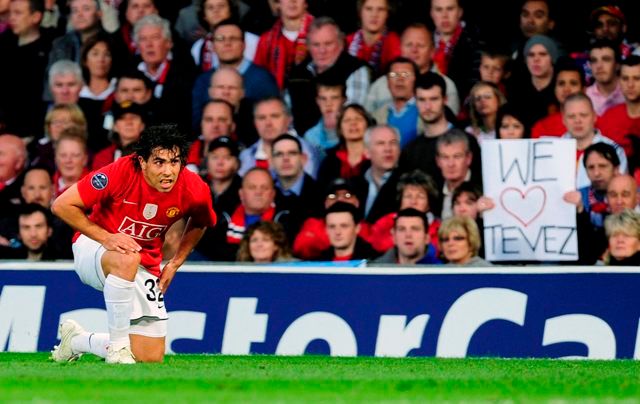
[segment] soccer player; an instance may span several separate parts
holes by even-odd
[[[89,352],[105,358],[107,363],[161,362],[164,356],[167,314],[163,297],[175,274],[204,232],[206,226],[214,226],[216,217],[213,211],[209,187],[195,174],[184,169],[187,146],[186,139],[177,132],[175,126],[164,125],[147,128],[143,133],[134,154],[120,159],[87,176],[56,199],[52,207],[53,212],[78,231],[73,239],[74,267],[82,282],[104,292],[109,334],[89,333],[71,319],[60,324],[61,343],[52,351],[52,359],[60,362],[74,360],[82,353]],[[183,217],[188,220],[176,253],[161,270],[161,250],[166,230]],[[92,210],[88,217],[83,213],[88,209]]]

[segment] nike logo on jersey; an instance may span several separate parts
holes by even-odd
[[[125,199],[123,200],[124,204],[137,205],[137,203],[128,201]]]

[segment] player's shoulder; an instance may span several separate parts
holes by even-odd
[[[208,187],[204,180],[197,174],[186,168],[184,168],[180,174],[181,178],[182,186],[193,193],[197,193],[204,189],[208,189]]]

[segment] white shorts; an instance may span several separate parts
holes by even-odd
[[[158,287],[158,278],[151,274],[143,267],[139,266],[134,282],[135,289],[132,312],[130,333],[151,337],[165,337],[167,333],[167,323],[168,317],[164,302],[164,298]],[[105,277],[100,260],[107,250],[99,243],[81,234],[73,244],[74,262],[74,268],[82,282],[100,291],[104,289]]]

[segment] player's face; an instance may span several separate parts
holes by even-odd
[[[36,203],[46,208],[49,208],[51,204],[53,193],[53,187],[50,175],[48,174],[46,170],[36,169],[28,172],[25,177],[21,190],[21,195],[26,203]]]
[[[640,64],[635,66],[622,66],[621,71],[620,79],[620,83],[621,89],[626,100],[633,103],[640,101]]]
[[[141,104],[145,104],[150,100],[152,93],[150,89],[147,89],[143,81],[136,79],[123,77],[119,81],[115,93],[115,99],[119,104],[127,101]]]
[[[140,29],[138,37],[138,46],[142,60],[148,65],[156,67],[166,60],[167,56],[173,45],[171,40],[164,37],[162,28],[158,26],[146,25]]]
[[[634,235],[619,231],[615,233],[609,237],[609,249],[612,256],[617,259],[621,259],[628,258],[632,256],[640,250],[640,240]]]
[[[416,88],[416,103],[421,119],[428,124],[433,124],[444,118],[445,107],[446,99],[443,95],[440,87],[436,86],[428,89]]]
[[[556,97],[560,104],[564,103],[564,102],[570,95],[582,92],[583,88],[581,78],[579,73],[575,71],[560,71],[557,76],[554,91]]]
[[[227,105],[219,103],[212,103],[207,105],[203,111],[203,114],[201,122],[201,130],[205,141],[212,141],[222,136],[229,135],[233,132],[235,126],[231,112]]]
[[[514,117],[510,115],[505,115],[500,123],[499,128],[499,137],[502,139],[522,139],[524,136],[524,132],[525,128],[521,121]]]
[[[400,217],[397,220],[392,231],[392,235],[394,243],[398,251],[398,255],[410,259],[417,259],[424,255],[426,246],[429,242],[429,235],[424,227],[424,223],[419,217]]]
[[[595,48],[590,51],[589,60],[589,64],[596,82],[606,85],[612,82],[616,78],[617,63],[615,57],[615,53],[613,49],[604,47],[606,48]]]
[[[430,32],[422,28],[409,28],[404,31],[401,40],[401,55],[410,59],[417,64],[420,71],[423,71],[429,67],[431,63],[433,50],[433,41]]]
[[[384,29],[388,16],[388,5],[386,0],[366,0],[363,5],[360,14],[363,30],[373,33],[381,33]]]
[[[238,159],[231,154],[230,150],[225,147],[218,147],[208,154],[207,163],[207,171],[211,179],[221,181],[227,180],[233,177],[238,170]]]
[[[275,244],[273,240],[269,235],[258,230],[254,231],[249,240],[249,247],[250,255],[253,259],[254,262],[263,263],[272,262],[273,258],[277,252],[278,248]]]
[[[454,143],[441,145],[437,153],[436,162],[442,173],[443,178],[448,181],[455,182],[463,180],[467,174],[471,163],[471,153],[466,148],[465,144],[462,142],[456,142]]]
[[[585,162],[586,169],[588,178],[591,182],[591,186],[596,190],[601,191],[605,191],[607,188],[609,183],[616,173],[616,169],[611,162],[597,152],[591,152]]]
[[[182,167],[180,152],[178,149],[171,150],[156,148],[152,152],[147,161],[139,157],[139,160],[142,170],[143,175],[147,183],[153,188],[160,192],[171,192],[176,183]]]
[[[551,56],[545,47],[539,43],[531,47],[526,57],[527,68],[533,77],[542,78],[551,76],[553,72],[553,65]]]
[[[347,212],[336,212],[326,215],[326,229],[330,242],[331,246],[337,249],[342,249],[347,248],[355,242],[359,228],[355,222],[354,224],[353,216]]]
[[[443,254],[450,263],[457,264],[463,264],[469,261],[472,257],[472,253],[467,235],[463,231],[457,230],[451,230],[448,234],[441,237],[440,244]]]
[[[55,163],[61,175],[67,182],[71,181],[74,182],[79,180],[88,161],[88,156],[85,148],[83,144],[73,139],[63,139],[58,142],[55,151]]]
[[[596,115],[590,104],[585,100],[574,100],[565,104],[563,114],[563,120],[568,131],[574,139],[583,139],[594,135],[594,127],[596,119]]]
[[[82,86],[82,81],[77,79],[75,75],[70,73],[54,75],[51,85],[51,90],[53,98],[55,104],[73,104],[77,103]]]
[[[137,114],[127,113],[114,122],[114,129],[118,134],[121,142],[124,147],[137,141],[145,127],[145,125],[141,117]]]
[[[412,208],[417,210],[421,212],[425,212],[429,211],[429,203],[428,196],[424,188],[414,185],[406,185],[402,192],[401,204],[400,209]]]
[[[20,238],[27,249],[31,251],[40,251],[45,245],[52,232],[51,228],[47,224],[45,216],[42,212],[35,212],[29,215],[23,215],[19,216],[19,234]]]
[[[462,192],[457,199],[453,201],[453,212],[455,216],[468,217],[474,220],[477,218],[478,213],[476,201],[477,203],[476,197],[466,192]]]
[[[19,36],[28,32],[31,27],[36,27],[39,21],[38,14],[30,12],[28,0],[19,0],[17,1],[12,1],[9,10],[9,24],[11,29],[14,34]]]

